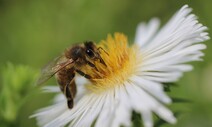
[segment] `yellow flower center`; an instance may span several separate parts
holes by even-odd
[[[139,51],[137,47],[135,46],[129,47],[127,38],[125,35],[118,33],[114,33],[114,38],[110,35],[108,35],[107,39],[100,42],[98,46],[98,47],[102,47],[108,54],[107,54],[102,51],[101,54],[102,59],[103,59],[107,66],[104,65],[98,62],[95,62],[96,68],[97,66],[98,71],[94,69],[87,69],[86,73],[92,77],[92,79],[90,80],[92,84],[91,85],[87,85],[87,88],[93,92],[99,93],[100,92],[118,85],[124,85],[123,83],[135,72],[135,68],[138,62],[140,61],[137,56],[138,56]]]

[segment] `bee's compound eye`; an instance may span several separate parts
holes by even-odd
[[[94,56],[94,54],[92,50],[88,49],[87,48],[86,53],[90,58],[93,58]]]

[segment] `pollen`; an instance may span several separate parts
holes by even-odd
[[[138,47],[134,46],[129,46],[127,38],[124,34],[118,33],[114,33],[114,37],[110,35],[109,34],[106,40],[102,40],[97,46],[103,48],[107,53],[103,51],[101,51],[101,56],[104,61],[106,64],[106,66],[102,64],[97,61],[95,63],[97,69],[87,69],[87,74],[91,75],[92,79],[90,80],[92,84],[87,85],[86,88],[92,91],[92,92],[96,92],[98,93],[114,87],[118,85],[124,85],[124,83],[129,77],[129,76],[133,75],[136,69],[137,62],[139,62],[137,58],[138,50],[139,52]]]

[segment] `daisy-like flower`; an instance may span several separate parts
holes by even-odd
[[[87,69],[87,74],[94,78],[89,81],[81,77],[75,79],[78,87],[78,93],[75,99],[75,104],[72,110],[68,109],[66,99],[61,92],[55,99],[55,104],[49,107],[40,110],[34,115],[37,119],[39,126],[52,127],[58,127],[67,125],[71,127],[88,127],[92,126],[99,127],[108,127],[131,126],[131,119],[132,111],[135,111],[141,114],[143,121],[145,127],[153,127],[153,121],[152,114],[154,113],[162,119],[169,123],[173,124],[176,123],[176,119],[171,111],[165,106],[172,102],[170,98],[164,91],[162,83],[177,81],[184,72],[192,70],[192,66],[185,63],[192,61],[199,61],[203,59],[199,58],[204,55],[201,51],[206,48],[206,45],[199,43],[209,39],[208,33],[204,32],[207,28],[198,22],[197,18],[194,14],[190,14],[192,9],[185,5],[176,13],[166,25],[159,30],[159,19],[152,19],[148,24],[142,23],[138,26],[134,45],[129,46],[127,38],[124,34],[116,33],[113,36],[109,35],[106,40],[101,41],[98,45],[105,49],[109,55],[102,53],[102,57],[106,63],[107,67],[101,64],[96,64],[98,71],[96,70]],[[48,87],[46,90],[50,92],[60,92],[59,88],[55,87]]]

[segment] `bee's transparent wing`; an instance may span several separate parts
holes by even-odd
[[[60,68],[59,64],[65,62],[65,60],[66,60],[64,56],[60,56],[56,58],[50,62],[41,69],[41,72],[39,77],[36,83],[36,85],[40,85],[47,81],[49,79],[53,76],[54,76],[54,74],[58,72],[58,71],[61,67]]]

